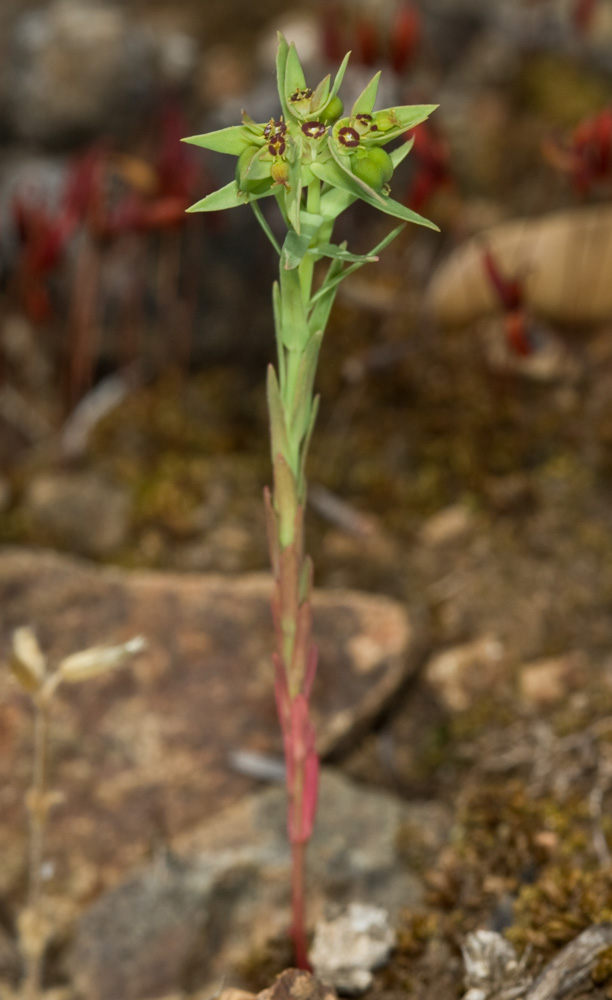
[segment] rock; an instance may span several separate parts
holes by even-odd
[[[305,972],[301,969],[286,969],[276,979],[273,985],[257,994],[257,1000],[332,1000],[336,995],[333,990],[317,979],[309,972]]]
[[[536,709],[549,707],[567,699],[570,693],[580,688],[586,681],[588,664],[587,659],[581,652],[576,651],[563,656],[535,661],[522,666],[519,673],[519,692],[524,703]]]
[[[461,712],[470,707],[476,699],[495,689],[505,677],[504,646],[494,635],[484,635],[471,642],[448,649],[432,657],[425,669],[425,679],[446,709],[452,712]]]
[[[470,536],[474,529],[475,517],[472,511],[463,504],[457,504],[448,507],[429,518],[423,526],[419,534],[419,539],[423,544],[436,547],[463,541]]]
[[[0,513],[4,513],[10,505],[12,496],[11,488],[8,481],[0,475]]]
[[[22,960],[17,942],[14,938],[10,936],[4,927],[0,927],[0,984],[4,985],[9,981],[12,985],[16,985],[20,978],[22,973]]]
[[[467,935],[462,950],[465,969],[465,984],[467,992],[462,1000],[485,1000],[490,996],[494,996],[505,989],[513,988],[513,995],[521,995],[530,983],[530,978],[525,972],[524,967],[519,961],[512,945],[497,932],[481,929]]]
[[[584,372],[584,363],[558,335],[555,331],[538,321],[528,320],[526,328],[526,336],[530,346],[529,353],[520,355],[509,342],[507,317],[499,315],[483,319],[478,325],[477,331],[485,361],[491,370],[507,374],[515,374],[542,384],[567,383],[576,383]]]
[[[135,24],[124,7],[99,0],[54,0],[54,2],[21,13],[13,25],[11,43],[6,48],[7,56],[0,99],[6,108],[7,116],[16,133],[25,140],[56,143],[81,135],[108,134],[119,118],[134,122],[154,92],[158,61],[152,35]]]
[[[214,990],[223,976],[236,988],[244,985],[239,968],[273,936],[286,934],[289,923],[289,881],[290,853],[286,835],[286,799],[284,790],[275,788],[248,797],[200,827],[175,839],[170,852],[97,900],[78,923],[68,961],[78,990],[90,1000],[132,1000],[163,995],[177,988]],[[308,902],[310,923],[323,913],[331,901],[348,902],[354,895],[386,907],[396,917],[401,907],[418,905],[422,899],[422,885],[417,876],[400,864],[395,844],[401,825],[414,819],[411,806],[388,793],[359,787],[331,769],[323,769],[320,793],[319,818],[308,854]],[[372,931],[372,940],[390,940],[389,932]],[[364,925],[379,927],[379,917],[370,916]],[[382,955],[372,944],[371,954]]]
[[[121,487],[108,481],[95,472],[50,472],[40,474],[31,481],[25,493],[24,502],[25,513],[39,539],[80,554],[99,558],[108,555],[120,547],[125,540],[129,526],[130,501],[128,493]]]
[[[338,910],[317,924],[309,959],[317,976],[329,983],[342,995],[359,996],[371,986],[373,980],[372,971],[385,964],[395,943],[396,935],[389,921],[387,912],[382,908],[366,904],[354,902]]]
[[[46,854],[56,865],[50,889],[85,899],[120,879],[156,845],[172,839],[260,786],[257,781],[233,770],[230,760],[237,750],[282,757],[282,746],[273,698],[271,651],[273,646],[269,578],[264,574],[232,578],[104,569],[51,553],[0,549],[0,662],[6,661],[13,629],[31,623],[51,664],[80,648],[145,636],[148,648],[134,665],[74,688],[60,689],[51,718],[50,781],[66,796],[49,826]],[[344,591],[314,594],[314,631],[321,655],[313,695],[313,711],[322,755],[328,756],[357,739],[391,700],[415,667],[419,654],[416,635],[403,607],[392,600]],[[31,768],[31,708],[9,680],[8,671],[0,670],[0,858],[0,885],[7,888],[21,877],[25,820],[22,803]]]
[[[485,247],[490,251],[503,277],[509,280],[519,279],[523,286],[525,306],[540,318],[565,324],[596,324],[606,322],[612,315],[612,285],[606,281],[601,262],[608,258],[612,244],[612,209],[604,206],[559,211],[537,219],[519,219],[496,226],[467,241],[451,253],[433,275],[427,293],[427,304],[434,317],[443,325],[460,326],[500,310],[499,299],[484,267],[483,254]],[[582,249],[579,255],[574,252],[577,245]]]
[[[484,484],[484,492],[493,510],[501,514],[513,514],[524,513],[535,508],[536,498],[532,477],[527,473],[521,471],[504,475],[488,477]]]
[[[279,975],[273,985],[257,994],[257,1000],[333,1000],[335,993],[329,987],[322,983],[310,973],[296,969],[288,969]]]

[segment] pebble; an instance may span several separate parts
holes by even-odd
[[[535,661],[522,666],[519,673],[519,691],[522,701],[533,709],[545,708],[559,703],[567,699],[570,693],[583,685],[586,678],[588,664],[583,653],[576,651],[562,656]]]
[[[134,22],[125,7],[100,0],[55,0],[47,5],[20,13],[13,25],[5,63],[0,102],[15,133],[22,139],[54,144],[70,141],[76,135],[91,136],[101,132],[107,133],[118,120],[136,120],[138,113],[155,92],[156,75],[164,61],[172,63],[172,70],[176,73],[177,55],[165,51],[161,54],[155,44],[153,34]]]
[[[481,636],[470,642],[455,646],[436,655],[427,663],[425,670],[425,680],[445,708],[451,712],[461,712],[469,708],[476,699],[496,689],[503,680],[505,675],[504,646],[496,636],[487,634]]]
[[[333,986],[342,995],[357,996],[368,990],[373,980],[372,971],[384,965],[388,959],[396,940],[395,932],[390,923],[388,914],[383,908],[353,901],[348,906],[338,909],[317,924],[312,948],[309,957],[316,975]]]
[[[117,550],[126,539],[129,527],[130,501],[128,493],[120,486],[109,481],[95,472],[59,472],[43,472],[31,480],[24,497],[24,510],[34,531],[47,544],[54,545],[88,557],[101,558]]]

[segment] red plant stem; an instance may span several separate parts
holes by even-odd
[[[291,878],[292,892],[292,924],[291,933],[294,946],[294,961],[299,969],[310,971],[310,966],[307,955],[307,942],[304,919],[305,910],[304,893],[305,844],[301,842],[292,844],[292,874]]]

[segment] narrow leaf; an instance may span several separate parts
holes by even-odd
[[[331,187],[322,194],[320,209],[329,221],[334,220],[354,202],[359,196],[356,194],[351,194],[345,191],[342,191],[335,187]]]
[[[263,214],[259,205],[255,202],[251,202],[251,207],[256,218],[259,224],[278,255],[280,256],[281,253],[281,249],[268,223]]]
[[[301,351],[307,342],[309,335],[306,313],[302,296],[299,273],[296,269],[288,270],[280,268],[280,290],[282,306],[282,322],[281,333],[282,343],[288,351]]]
[[[281,548],[284,549],[294,541],[295,531],[295,520],[298,503],[297,498],[297,488],[295,476],[286,460],[281,454],[276,454],[273,459],[274,495],[274,508],[277,515]]]
[[[322,243],[306,251],[312,254],[341,260],[347,262],[355,262],[360,261],[363,263],[372,263],[377,261],[378,257],[370,255],[359,255],[353,254],[342,248],[330,243]]]
[[[310,417],[307,431],[302,444],[300,456],[299,481],[302,484],[306,483],[305,469],[308,452],[311,439],[319,409],[320,398],[318,394],[313,400],[310,413]],[[300,500],[304,499],[301,496]]]
[[[296,49],[295,45],[292,41],[288,49],[285,70],[285,94],[287,98],[297,90],[302,90],[306,88],[306,82],[302,67]]]
[[[300,218],[301,226],[300,231],[303,236],[307,237],[310,242],[318,233],[320,229],[326,221],[324,215],[320,214],[311,213],[303,209],[300,213]]]
[[[298,267],[307,251],[310,240],[308,235],[301,235],[290,229],[287,233],[282,249],[281,256],[281,266],[289,270]]]
[[[271,435],[271,453],[273,462],[276,455],[280,454],[289,457],[289,446],[284,408],[282,402],[276,373],[272,365],[269,365],[267,375],[267,398],[269,414]]]
[[[392,161],[394,169],[402,162],[412,149],[415,140],[414,136],[389,152],[390,157]]]
[[[375,118],[387,114],[397,122],[391,128],[381,129],[377,132],[369,133],[365,139],[366,145],[374,145],[383,146],[406,133],[427,119],[432,112],[437,109],[438,105],[411,105],[388,109],[376,113]]]
[[[341,265],[334,261],[329,270],[323,285],[311,298],[311,303],[315,303],[317,310],[321,304],[326,304],[329,312],[333,303],[333,297],[340,282],[363,266],[363,262],[356,262],[344,270],[340,270]],[[378,256],[400,233],[404,229],[404,225],[400,225],[391,231],[371,252],[371,256]],[[327,316],[320,320],[317,316],[316,324],[324,329],[327,322]],[[327,305],[330,292],[333,293],[331,302]],[[332,274],[332,268],[339,268],[336,272]],[[314,313],[314,309],[311,315],[311,326]]]
[[[309,316],[309,326],[312,331],[325,330],[335,298],[337,289],[344,275],[341,261],[332,260],[321,288],[311,297],[312,307]]]
[[[301,162],[301,149],[298,148],[294,153],[293,157],[289,160],[289,169],[288,186],[283,187],[283,196],[286,215],[291,226],[299,234],[301,230],[301,223],[300,212],[302,200],[303,180],[303,174]]]
[[[325,164],[313,164],[313,172],[323,180],[357,197],[381,211],[401,220],[418,224],[439,231],[436,225],[400,203],[380,194],[336,164],[327,163]]]
[[[351,117],[361,113],[368,114],[372,112],[376,99],[381,72],[379,70],[357,98],[353,105],[351,112]]]
[[[270,195],[274,193],[271,182],[263,190],[255,192],[245,192],[240,190],[235,180],[190,206],[186,211],[190,213],[201,211],[217,211],[240,206]]]
[[[181,141],[199,146],[210,150],[233,155],[239,155],[253,140],[248,138],[242,125],[228,127],[212,132],[183,138]]]
[[[311,101],[311,111],[315,111],[326,102],[329,96],[330,86],[330,74],[329,74],[321,80],[315,89]]]
[[[319,329],[309,339],[300,361],[294,387],[291,416],[292,437],[296,437],[301,441],[306,434],[308,429],[312,404],[312,394],[319,353],[323,337],[323,331]]]
[[[281,384],[285,383],[285,354],[282,341],[282,307],[279,283],[276,280],[273,284],[272,294],[273,308],[273,315],[279,372]]]
[[[351,53],[349,50],[345,55],[339,68],[336,74],[328,100],[327,104],[337,95],[343,80]]]
[[[285,119],[289,119],[289,111],[287,103],[287,95],[285,91],[285,83],[287,59],[289,48],[287,41],[282,34],[278,31],[278,44],[276,60],[276,69],[277,85],[282,111]]]

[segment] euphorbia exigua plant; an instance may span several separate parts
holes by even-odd
[[[403,106],[374,112],[379,77],[376,73],[345,117],[338,93],[349,57],[345,57],[332,84],[328,75],[313,90],[307,85],[295,47],[279,35],[276,69],[280,108],[279,116],[257,124],[244,112],[241,124],[186,139],[200,147],[237,156],[236,179],[192,206],[189,211],[215,211],[249,204],[280,259],[279,278],[272,291],[278,367],[269,366],[267,384],[274,486],[265,496],[270,552],[274,577],[273,614],[276,635],[275,692],[284,745],[288,799],[288,832],[292,849],[292,933],[297,965],[308,968],[304,913],[304,852],[313,830],[318,784],[318,761],[309,703],[318,658],[311,634],[312,566],[304,551],[304,513],[307,491],[305,462],[319,404],[312,388],[321,344],[339,282],[378,255],[404,227],[396,228],[366,256],[350,253],[345,245],[331,242],[335,219],[357,199],[399,220],[437,227],[390,197],[389,183],[394,170],[409,152],[413,142],[405,141],[405,132],[428,117],[434,106]],[[258,204],[266,197],[274,198],[287,232],[280,246]],[[328,264],[316,286],[313,279],[316,262]],[[402,144],[388,152],[385,147],[397,138]]]

